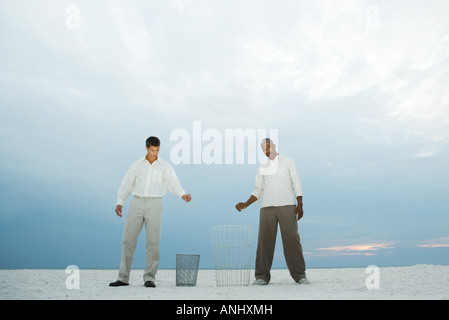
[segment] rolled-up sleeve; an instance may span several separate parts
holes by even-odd
[[[297,172],[295,162],[294,164],[293,160],[289,167],[289,170],[293,188],[296,197],[301,196],[303,196],[303,191],[301,183]]]
[[[260,168],[257,172],[255,182],[255,188],[251,195],[255,196],[259,201],[263,193],[264,185],[264,179],[260,172]]]

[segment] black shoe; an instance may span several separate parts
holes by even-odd
[[[156,287],[155,283],[152,281],[147,281],[144,283],[145,287],[154,287],[152,288]]]
[[[118,280],[114,282],[111,282],[109,285],[109,286],[114,287],[124,286],[128,286],[130,284],[126,283],[125,283],[119,280]]]

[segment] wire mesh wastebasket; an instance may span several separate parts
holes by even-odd
[[[215,266],[216,286],[234,286],[249,285],[250,279],[250,273],[252,254],[252,241],[253,229],[249,226],[217,226],[212,228],[212,244]]]
[[[199,267],[200,255],[196,254],[176,254],[176,286],[196,286],[198,271]]]

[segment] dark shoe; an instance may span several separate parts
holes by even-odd
[[[125,283],[119,280],[118,280],[114,282],[111,282],[109,285],[109,286],[114,287],[124,286],[128,286],[130,284],[126,283]]]
[[[154,287],[152,288],[156,287],[155,283],[152,281],[147,281],[144,283],[145,287]]]

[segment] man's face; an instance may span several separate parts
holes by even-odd
[[[261,146],[265,155],[268,157],[270,157],[271,153],[275,151],[275,145],[271,143],[269,142],[271,141],[264,142]]]
[[[148,148],[146,148],[148,155],[149,160],[153,161],[157,159],[158,158],[159,148],[161,147],[157,146],[151,146]]]

